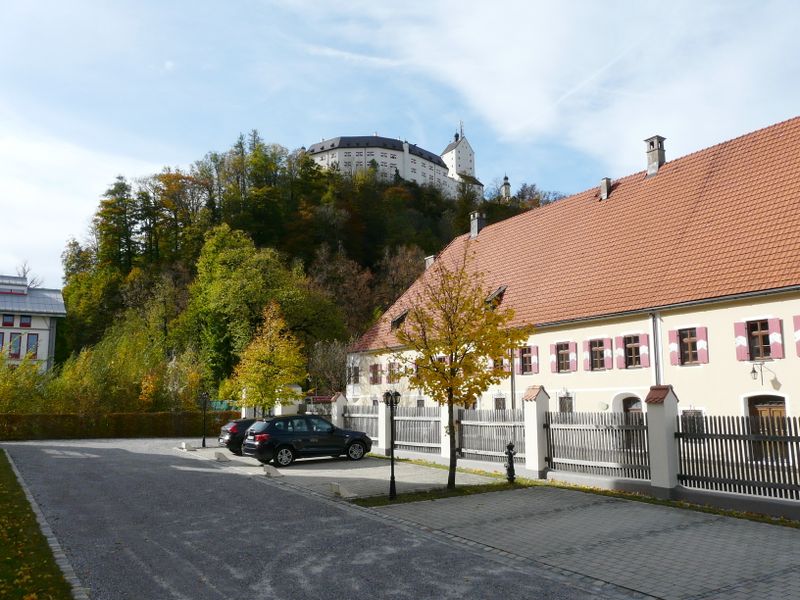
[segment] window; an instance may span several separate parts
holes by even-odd
[[[570,360],[569,343],[556,343],[557,368],[557,372],[570,372]]]
[[[370,379],[369,383],[373,385],[382,383],[381,381],[380,364],[371,364],[370,367]]]
[[[769,336],[769,325],[768,320],[764,319],[765,320],[747,321],[747,337],[750,360],[762,360],[771,358],[771,350]]]
[[[38,334],[27,334],[26,347],[26,356],[30,356],[31,358],[36,359],[38,352]]]
[[[426,405],[425,404],[424,398],[418,398],[416,402],[417,409],[418,408],[422,408]]]
[[[495,398],[494,399],[494,410],[505,410],[506,408],[506,399],[503,397],[497,397]]]
[[[2,326],[7,327],[13,327],[14,325],[14,315],[7,314],[3,314],[2,317]]]
[[[297,417],[293,418],[289,421],[289,431],[300,432],[308,432],[308,424],[305,418]]]
[[[359,384],[360,371],[359,366],[349,366],[347,374],[348,383],[353,384]]]
[[[640,340],[638,335],[631,335],[629,336],[624,336],[623,340],[624,348],[625,368],[632,368],[641,366]]]
[[[391,330],[395,330],[399,328],[404,322],[408,314],[408,310],[405,310],[396,317],[392,319],[390,327],[391,327]]]
[[[532,364],[532,347],[524,347],[520,349],[520,370],[521,374],[527,374],[532,373],[533,369]]]
[[[14,359],[19,359],[21,350],[21,333],[11,333],[9,341],[9,358]]]
[[[324,419],[315,416],[307,417],[310,423],[312,431],[316,432],[325,433],[330,433],[333,428],[332,424]]]
[[[393,384],[399,382],[400,378],[400,367],[399,363],[395,362],[388,363],[387,384]]]
[[[20,318],[20,325],[18,325],[22,328],[29,328],[31,327],[32,319],[31,315],[21,315]]]
[[[699,363],[698,351],[698,347],[697,343],[698,339],[696,328],[687,328],[679,330],[678,334],[679,340],[680,364],[685,365]],[[684,411],[685,415],[693,411]]]
[[[605,370],[605,358],[604,353],[605,347],[604,340],[600,339],[589,341],[590,361],[590,370]]]
[[[573,411],[573,399],[571,395],[568,394],[566,395],[559,396],[559,412],[572,413]]]

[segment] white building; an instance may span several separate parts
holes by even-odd
[[[60,289],[30,288],[26,277],[0,275],[0,348],[11,365],[16,364],[27,356],[40,363],[42,370],[52,367],[54,355],[56,326],[56,318],[67,316]]]
[[[376,169],[379,177],[389,180],[397,176],[405,180],[437,187],[450,197],[456,197],[460,183],[464,183],[471,187],[479,198],[483,198],[483,185],[475,176],[475,154],[462,132],[455,134],[453,142],[439,155],[403,140],[377,136],[344,136],[328,139],[309,147],[307,152],[320,167],[338,170],[343,173],[354,174],[371,166]]]

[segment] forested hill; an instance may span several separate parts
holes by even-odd
[[[491,223],[512,216],[538,203],[536,186],[522,186],[526,196],[522,201],[483,200],[463,190],[456,199],[445,198],[438,189],[401,180],[381,181],[371,169],[353,176],[322,170],[304,153],[265,143],[254,130],[224,153],[211,152],[185,170],[168,168],[137,180],[119,176],[101,198],[90,233],[83,241],[70,240],[63,254],[67,318],[59,329],[57,356],[65,389],[89,385],[84,379],[112,375],[128,361],[118,387],[133,386],[153,407],[190,380],[211,390],[229,375],[262,319],[263,307],[274,300],[308,356],[318,340],[346,340],[362,331],[422,272],[424,256],[436,253],[455,236],[468,230],[469,213],[480,206]]]

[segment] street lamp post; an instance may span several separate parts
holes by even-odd
[[[394,418],[395,408],[398,405],[401,394],[396,391],[386,391],[383,396],[384,403],[389,407],[390,411],[390,476],[389,499],[392,500],[396,498],[395,467],[394,447],[395,445],[395,422]]]
[[[203,420],[202,427],[203,429],[202,446],[204,449],[206,446],[206,419],[208,399],[209,397],[208,392],[204,391],[201,394],[201,398],[203,402]]]

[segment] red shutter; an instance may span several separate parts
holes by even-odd
[[[550,362],[551,372],[554,373],[558,372],[557,353],[556,344],[550,344],[550,357],[549,355]]]
[[[516,361],[514,366],[514,370],[515,374],[520,375],[522,374],[522,364],[523,348],[519,348],[516,352]]]
[[[698,361],[701,364],[706,364],[709,362],[708,355],[708,336],[706,327],[697,327],[696,330]]]
[[[613,357],[612,338],[604,338],[603,341],[604,369],[611,370],[613,367]]]
[[[591,369],[590,341],[587,340],[582,342],[583,354],[583,367],[585,371],[590,371]]]
[[[770,345],[770,357],[774,359],[779,359],[784,358],[784,347],[782,335],[781,319],[776,318],[768,319],[768,326]]]
[[[793,316],[794,330],[794,337],[796,344],[796,352],[799,357],[800,355],[800,316]],[[1,339],[0,341],[0,347],[2,346]]]
[[[747,338],[747,330],[745,322],[736,322],[734,325],[736,356],[737,360],[741,361],[745,361],[749,360],[749,350]]]
[[[617,368],[622,369],[626,368],[625,360],[625,356],[624,339],[622,336],[615,336],[615,346],[616,364]]]
[[[577,342],[569,342],[569,367],[571,372],[577,371]]]
[[[538,347],[539,346],[531,346],[531,372],[534,374],[538,374],[539,372]],[[798,342],[798,352],[800,355],[800,342]]]
[[[678,330],[670,330],[668,333],[669,345],[670,365],[676,366],[680,364],[679,332]]]

